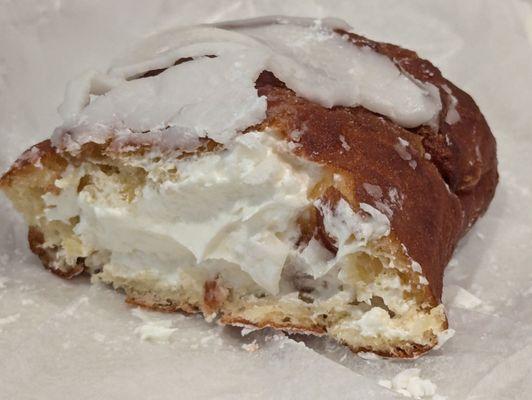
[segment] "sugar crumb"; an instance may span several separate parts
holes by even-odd
[[[242,349],[243,349],[248,352],[254,352],[258,350],[260,348],[256,340],[253,340],[253,342],[246,344],[241,345]]]
[[[342,148],[347,151],[351,150],[351,147],[347,142],[344,136],[343,135],[339,135],[339,139],[341,143]]]
[[[134,331],[143,341],[147,341],[155,343],[168,343],[172,334],[178,329],[176,328],[172,328],[172,322],[168,320],[161,320],[157,321],[151,321],[147,322],[142,325],[138,326]]]
[[[378,381],[379,385],[409,398],[420,399],[434,399],[442,400],[446,398],[436,394],[437,386],[428,379],[422,379],[420,375],[420,369],[416,368],[409,368],[399,373],[390,380],[382,379]]]
[[[134,331],[143,341],[147,341],[155,343],[168,343],[172,335],[178,329],[172,327],[172,321],[168,320],[152,319],[150,315],[139,308],[134,308],[131,312],[134,316],[142,320],[145,324],[136,327]]]

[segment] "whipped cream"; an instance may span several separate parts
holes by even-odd
[[[237,138],[231,150],[208,153],[178,161],[176,165],[178,169],[177,178],[160,183],[148,181],[142,188],[135,200],[130,203],[117,197],[118,188],[104,185],[96,190],[84,190],[75,195],[76,181],[85,173],[80,168],[73,177],[66,177],[56,183],[64,190],[57,196],[49,194],[44,197],[49,207],[45,213],[49,219],[65,220],[79,214],[79,222],[74,229],[89,254],[94,250],[109,252],[108,268],[127,270],[132,274],[150,269],[163,274],[168,281],[178,281],[178,267],[204,266],[215,260],[237,266],[252,277],[255,282],[271,293],[277,293],[282,268],[299,235],[295,219],[308,204],[307,192],[313,183],[313,165],[306,165],[286,150],[287,143],[263,132],[250,132]]]
[[[377,239],[381,237],[386,236],[390,233],[390,221],[383,213],[366,203],[360,203],[360,207],[366,214],[365,216],[355,212],[342,197],[333,208],[319,200],[315,201],[315,206],[319,209],[323,216],[323,223],[325,228],[328,233],[335,241],[338,248],[337,258],[341,258],[346,255],[360,250],[366,246],[369,241]]]
[[[219,268],[243,271],[259,286],[271,294],[278,294],[283,268],[289,263],[296,263],[301,271],[315,279],[323,277],[351,253],[365,250],[368,242],[390,234],[390,222],[384,213],[363,202],[356,213],[343,198],[333,205],[318,200],[313,203],[307,195],[321,177],[321,166],[291,154],[287,141],[278,139],[272,131],[253,131],[237,137],[230,149],[205,153],[173,161],[176,172],[173,177],[161,181],[147,175],[145,183],[138,188],[135,198],[129,201],[121,196],[120,182],[113,180],[97,168],[84,165],[78,168],[70,167],[56,185],[61,190],[59,194],[49,193],[43,196],[46,205],[45,216],[50,220],[69,221],[74,217],[80,218],[74,229],[82,244],[84,256],[99,254],[99,262],[118,275],[131,276],[148,272],[171,284],[177,284],[180,278],[179,269],[192,267],[207,270]],[[339,252],[333,254],[314,238],[304,245],[297,244],[301,234],[297,220],[307,208],[314,205],[322,212],[325,229],[335,242]],[[87,173],[93,182],[78,193],[79,180]],[[159,171],[157,163],[151,166]]]
[[[336,32],[336,28],[351,30],[348,25],[338,20],[317,20],[297,18],[269,17],[170,30],[150,37],[127,55],[116,61],[106,74],[91,70],[69,85],[64,104],[59,108],[66,123],[55,132],[53,143],[58,147],[74,152],[87,142],[103,143],[117,135],[132,135],[144,133],[181,138],[185,132],[193,138],[208,137],[222,144],[229,144],[238,133],[264,119],[267,105],[264,97],[259,97],[254,83],[262,71],[270,71],[299,95],[327,107],[340,106],[361,106],[386,116],[404,127],[413,127],[424,124],[433,124],[442,108],[438,90],[431,84],[420,82],[399,69],[392,60],[367,47],[358,47],[349,41],[347,37]],[[165,69],[155,76],[143,76],[146,72]],[[171,146],[173,140],[166,138],[165,144]],[[188,59],[176,65],[176,61]]]

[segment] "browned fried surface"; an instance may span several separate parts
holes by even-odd
[[[476,208],[465,204],[468,222],[474,221],[487,207],[491,199],[498,178],[497,171],[496,148],[495,140],[484,117],[473,99],[466,93],[444,78],[439,70],[427,60],[419,58],[415,52],[391,44],[375,42],[356,34],[339,31],[348,35],[357,46],[367,46],[388,57],[401,69],[407,72],[418,80],[431,83],[438,87],[443,103],[443,108],[440,118],[440,127],[439,132],[433,133],[426,127],[422,127],[412,130],[423,137],[423,143],[426,149],[431,152],[432,160],[439,169],[452,191],[462,196],[477,192]],[[456,108],[461,120],[451,125],[445,122],[445,118],[450,102],[449,94],[444,90],[443,84],[447,86],[457,100]],[[468,203],[467,199],[462,203]]]
[[[176,312],[181,312],[190,315],[198,313],[199,309],[191,304],[185,303],[176,304],[169,301],[163,302],[144,296],[126,295],[126,303],[137,306],[161,312],[167,312],[171,313]]]
[[[67,162],[63,157],[61,157],[53,147],[50,140],[45,140],[33,146],[24,152],[11,167],[7,172],[0,177],[0,188],[7,188],[11,187],[19,180],[25,176],[34,173],[38,169],[45,169],[49,172],[56,172],[56,176],[59,177],[60,173],[66,168]]]
[[[240,317],[234,317],[230,315],[223,315],[220,320],[222,324],[238,326],[244,326],[255,327],[259,329],[268,328],[272,328],[281,330],[292,333],[298,333],[318,335],[322,335],[326,333],[326,329],[322,326],[317,325],[311,326],[302,326],[295,324],[292,322],[280,323],[272,321],[264,321],[264,320],[259,323],[255,323]]]
[[[443,104],[438,133],[426,126],[410,130],[404,129],[387,119],[363,108],[336,107],[329,109],[299,97],[269,72],[264,72],[257,81],[258,92],[268,98],[267,120],[261,125],[279,128],[290,141],[290,132],[299,131],[304,133],[298,142],[297,154],[330,167],[337,173],[348,176],[352,186],[343,195],[353,202],[364,202],[378,208],[378,201],[364,189],[364,183],[379,186],[385,194],[395,187],[402,197],[402,206],[392,205],[393,215],[391,222],[393,234],[405,245],[410,256],[420,264],[436,298],[441,299],[444,269],[459,239],[487,208],[494,194],[498,179],[495,140],[483,116],[471,97],[443,78],[440,71],[429,62],[417,57],[416,53],[393,45],[374,42],[354,34],[348,34],[356,46],[368,46],[389,57],[401,68],[420,81],[432,83],[439,89]],[[451,125],[444,121],[451,101],[444,85],[458,101],[455,107],[461,120]],[[416,164],[415,169],[397,152],[398,137],[410,142],[408,150]],[[430,161],[423,155],[429,153]],[[343,145],[340,135],[348,146]]]
[[[351,109],[337,108],[330,110],[297,97],[286,89],[265,85],[258,91],[268,97],[268,115],[266,124],[277,127],[289,137],[289,133],[295,130],[304,130],[295,153],[307,158],[326,165],[343,175],[347,175],[352,183],[349,189],[352,203],[364,202],[376,207],[376,200],[364,188],[364,183],[379,186],[386,197],[394,187],[402,198],[402,206],[391,204],[393,215],[391,222],[393,232],[406,247],[411,257],[421,264],[436,298],[441,297],[443,268],[450,257],[464,226],[462,208],[458,197],[448,191],[436,167],[417,153],[409,149],[417,165],[414,170],[407,161],[402,159],[395,147],[398,143],[398,136],[413,143],[417,139],[415,135],[362,108]],[[340,134],[344,137],[350,150],[343,149]]]
[[[65,279],[70,279],[84,272],[85,267],[82,259],[77,263],[74,267],[64,271],[58,268],[54,265],[54,261],[56,258],[58,249],[54,247],[52,248],[43,248],[44,237],[41,231],[37,227],[30,226],[28,232],[28,241],[31,251],[39,257],[44,267],[53,273]]]

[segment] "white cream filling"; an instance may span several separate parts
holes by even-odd
[[[299,234],[295,220],[307,203],[307,191],[313,181],[308,169],[297,165],[296,161],[285,159],[286,153],[277,148],[283,144],[266,133],[251,132],[237,138],[231,150],[211,153],[178,161],[178,179],[157,184],[148,182],[133,203],[120,202],[106,193],[82,191],[76,199],[77,211],[71,204],[57,207],[73,211],[71,217],[79,213],[80,221],[74,230],[86,248],[101,250],[105,249],[112,255],[108,264],[130,269],[162,269],[168,272],[167,279],[177,279],[179,267],[199,266],[209,260],[221,260],[237,265],[270,293],[277,293],[282,267]],[[54,208],[47,212],[50,219],[58,216]]]
[[[131,203],[118,196],[119,188],[108,184],[96,190],[90,186],[77,194],[79,179],[88,172],[84,168],[72,169],[56,185],[62,189],[59,195],[47,194],[43,197],[48,207],[45,212],[48,219],[65,221],[79,215],[79,222],[74,229],[88,255],[96,250],[110,255],[106,267],[130,276],[148,270],[163,276],[166,282],[178,282],[180,268],[198,267],[211,268],[214,262],[232,268],[237,267],[249,275],[255,283],[271,294],[278,294],[282,270],[287,263],[296,263],[300,271],[316,279],[324,276],[347,255],[365,248],[369,241],[389,234],[390,224],[386,216],[366,203],[360,205],[363,212],[356,213],[345,200],[341,199],[332,209],[319,201],[314,204],[322,212],[326,229],[335,241],[339,251],[335,255],[326,250],[315,238],[302,248],[295,246],[300,234],[296,220],[310,203],[308,192],[320,177],[319,166],[291,155],[286,142],[276,139],[272,132],[250,132],[236,138],[233,146],[229,149],[186,158],[175,163],[177,171],[176,178],[159,182],[149,179]]]

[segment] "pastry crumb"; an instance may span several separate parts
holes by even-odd
[[[409,368],[399,373],[390,380],[382,379],[378,381],[379,385],[402,395],[407,398],[441,400],[446,400],[443,396],[436,394],[437,386],[428,379],[422,379],[420,376],[420,368]]]
[[[256,352],[260,348],[256,340],[253,340],[253,342],[246,344],[244,344],[240,347],[243,347],[241,348],[248,352]]]

